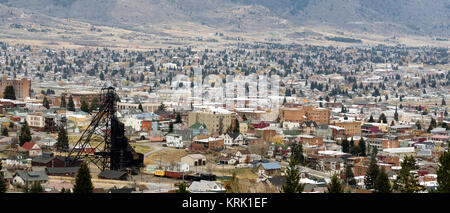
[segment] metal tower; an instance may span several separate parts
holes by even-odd
[[[91,122],[69,153],[66,159],[66,166],[71,166],[80,160],[88,160],[96,165],[101,170],[118,170],[128,168],[139,168],[143,166],[143,155],[135,152],[135,150],[129,145],[128,140],[125,136],[124,124],[118,121],[116,116],[118,96],[112,86],[107,88],[103,88],[101,94],[101,105],[98,112],[94,117]],[[87,148],[92,148],[95,152],[87,152]]]

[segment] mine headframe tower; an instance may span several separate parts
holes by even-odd
[[[101,170],[119,170],[129,168],[134,169],[143,167],[143,154],[135,152],[128,142],[128,140],[125,136],[125,131],[124,124],[119,121],[116,116],[118,96],[112,86],[107,88],[103,88],[101,92],[101,106],[89,125],[84,131],[78,141],[76,142],[66,158],[66,166],[71,166],[82,160],[87,160],[96,165]]]

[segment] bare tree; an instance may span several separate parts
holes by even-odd
[[[269,149],[269,146],[267,142],[264,141],[255,143],[249,145],[248,148],[251,153],[261,155],[261,157],[265,156],[267,153]]]

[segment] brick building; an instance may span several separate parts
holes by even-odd
[[[344,132],[345,132],[345,136],[349,137],[356,136],[360,136],[362,132],[361,127],[361,122],[359,121],[344,121],[340,122],[336,122],[334,125],[345,129]]]
[[[232,125],[232,121],[234,118],[233,114],[229,111],[228,110],[215,108],[216,109],[208,109],[201,111],[193,112],[189,112],[188,117],[188,125],[191,126],[198,122],[199,123],[206,125],[206,128],[212,133],[225,133]]]
[[[151,120],[147,120],[143,119],[145,120],[141,121],[141,131],[144,132],[151,132],[152,130],[153,122]]]
[[[308,121],[313,121],[317,123],[318,125],[325,124],[329,124],[330,118],[330,110],[323,108],[316,108],[313,106],[301,106],[303,107],[293,108],[281,108],[279,114],[281,122],[282,121],[298,122],[301,123]]]
[[[319,147],[323,146],[323,139],[319,137],[317,137],[310,135],[300,135],[300,141],[302,145],[315,146],[319,146]]]
[[[397,148],[399,147],[399,143],[397,139],[389,138],[369,138],[369,146],[372,148],[382,149]]]
[[[15,97],[18,99],[22,99],[28,97],[30,97],[31,93],[31,80],[27,78],[17,79],[9,79],[7,74],[4,74],[2,80],[1,79],[0,95],[3,99],[5,88],[8,86],[13,86],[15,93]]]

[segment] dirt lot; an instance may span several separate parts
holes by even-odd
[[[135,143],[130,143],[130,145],[134,148],[137,153],[141,153],[144,154],[153,150],[152,149],[150,146],[137,144]]]
[[[178,162],[180,161],[182,157],[186,156],[188,153],[183,149],[177,149],[164,147],[161,151],[159,151],[151,154],[144,159],[144,163],[145,165],[150,164],[154,164],[156,160],[157,161],[168,162],[166,163]]]

